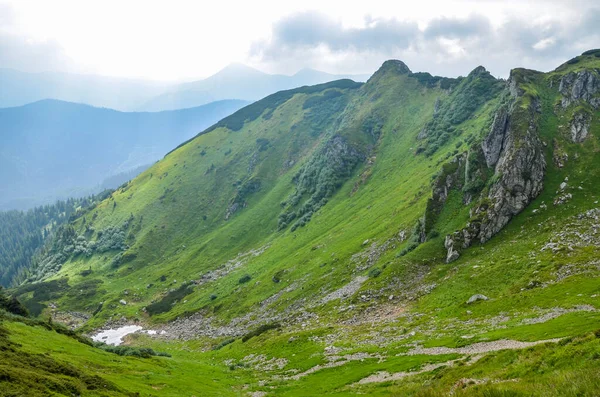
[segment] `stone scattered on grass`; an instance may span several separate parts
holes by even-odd
[[[472,296],[471,296],[467,302],[467,304],[471,304],[478,301],[482,300],[487,301],[489,298],[487,296],[480,294],[476,294]]]

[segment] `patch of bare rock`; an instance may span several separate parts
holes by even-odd
[[[561,338],[556,338],[554,339],[543,340],[531,342],[524,342],[504,339],[493,341],[476,343],[468,346],[455,348],[443,347],[437,347],[427,348],[420,346],[415,347],[406,354],[409,355],[436,355],[451,354],[474,355],[509,349],[522,349],[546,343],[557,343]]]

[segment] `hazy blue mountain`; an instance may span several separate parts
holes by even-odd
[[[356,81],[366,81],[369,76],[365,75],[335,75],[311,69],[304,69],[291,76],[276,74],[268,74],[241,64],[231,64],[217,73],[203,80],[179,84],[168,91],[152,99],[142,106],[140,110],[154,111],[162,109],[175,109],[201,105],[216,100],[234,98],[254,101],[262,98],[272,93],[280,91],[307,85],[313,85],[346,78]]]
[[[59,198],[90,194],[90,189],[99,188],[107,178],[153,163],[176,146],[222,118],[245,106],[247,102],[236,100],[225,100],[194,108],[153,113],[145,112],[124,112],[55,100],[42,100],[25,106],[0,109],[0,201],[0,209],[27,208],[52,201]]]
[[[127,111],[133,111],[150,98],[159,95],[170,87],[168,83],[107,77],[103,76],[74,74],[54,72],[36,73],[30,73],[7,69],[0,69],[0,107],[6,107],[19,106],[49,98]]]
[[[20,106],[37,101],[50,98],[71,102],[81,103],[124,111],[156,111],[180,109],[200,106],[218,100],[231,99],[256,100],[280,90],[326,82],[344,78],[348,78],[358,81],[365,81],[369,77],[360,75],[352,76],[330,74],[310,69],[304,69],[292,76],[267,74],[240,64],[232,64],[214,75],[202,80],[178,84],[98,76],[51,72],[39,73],[30,73],[7,69],[0,69],[0,107]]]

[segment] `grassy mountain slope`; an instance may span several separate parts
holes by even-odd
[[[154,162],[179,143],[247,104],[243,101],[232,100],[216,102],[196,108],[154,113],[127,113],[84,105],[53,100],[45,100],[19,107],[0,109],[0,121],[3,127],[0,133],[0,177],[5,182],[0,190],[0,208],[10,209],[15,208],[21,209],[51,202],[59,198],[87,194],[109,176],[134,169]]]
[[[243,109],[183,145],[73,223],[54,248],[76,247],[57,273],[39,270],[34,277],[47,280],[13,291],[30,307],[53,302],[41,315],[68,318],[67,310],[89,313],[83,329],[135,321],[166,332],[167,337],[136,336],[130,343],[186,352],[225,371],[218,379],[236,378],[235,385],[271,395],[337,394],[408,395],[545,395],[594,395],[599,352],[595,331],[598,327],[599,268],[598,201],[600,195],[598,97],[600,59],[595,51],[583,55],[546,74],[516,68],[507,82],[497,81],[480,67],[463,79],[444,79],[410,71],[401,61],[387,61],[364,86],[343,81],[278,93]],[[521,342],[545,341],[556,338],[567,338],[523,350],[510,350]],[[481,300],[466,304],[474,294],[486,295]],[[424,373],[408,375],[403,372],[420,368]]]
[[[286,354],[293,359],[285,366],[302,370],[325,360],[319,356],[324,346],[318,342],[311,342],[307,333],[294,335],[295,341],[289,344],[289,333],[245,344],[236,342],[218,350],[203,351],[199,342],[188,342],[161,344],[158,348],[167,349],[171,357],[142,358],[116,355],[85,344],[69,336],[40,325],[31,326],[18,321],[6,320],[1,324],[0,351],[0,396],[80,395],[85,396],[167,396],[200,395],[223,396],[245,395],[254,390],[285,396],[300,396],[321,393],[345,396],[364,394],[379,396],[399,395],[444,396],[451,390],[459,396],[503,395],[552,396],[593,396],[598,387],[597,368],[598,340],[594,333],[564,340],[559,344],[546,344],[530,348],[523,352],[507,351],[489,354],[474,364],[469,364],[469,358],[458,359],[457,355],[394,357],[384,362],[372,358],[347,362],[342,366],[327,368],[296,380],[280,380],[274,385],[267,383],[274,374],[284,375],[286,371],[257,369],[268,367],[249,356],[248,352],[261,349],[264,354]],[[360,379],[382,370],[404,373],[417,370],[424,365],[436,366],[435,375],[417,373],[400,381],[356,384]],[[476,383],[483,377],[496,380],[488,383]],[[139,337],[134,343],[145,345],[148,341]],[[455,360],[456,364],[448,366],[448,360]]]
[[[70,221],[72,215],[107,197],[110,191],[105,191],[97,195],[78,199],[70,199],[66,201],[58,201],[54,204],[41,207],[37,207],[26,212],[20,211],[14,211],[0,212],[0,286],[6,287],[21,283],[37,257],[42,254],[38,251],[44,247],[46,239],[61,225]]]

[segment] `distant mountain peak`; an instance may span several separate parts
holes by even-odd
[[[481,66],[478,66],[469,73],[469,76],[475,76],[489,73],[486,68],[480,65]]]
[[[399,60],[386,60],[382,65],[371,77],[369,80],[370,82],[373,78],[377,78],[380,76],[384,75],[389,72],[395,74],[403,75],[412,73],[411,71],[405,63]]]
[[[315,76],[330,75],[329,73],[323,72],[315,69],[309,68],[302,68],[293,75],[292,77],[300,77]]]
[[[256,74],[260,74],[262,75],[266,73],[241,63],[231,63],[212,76],[211,77],[217,76],[230,75],[239,75]]]
[[[391,71],[395,73],[402,74],[408,74],[412,73],[410,69],[403,61],[397,60],[386,60],[375,74],[382,72]]]

